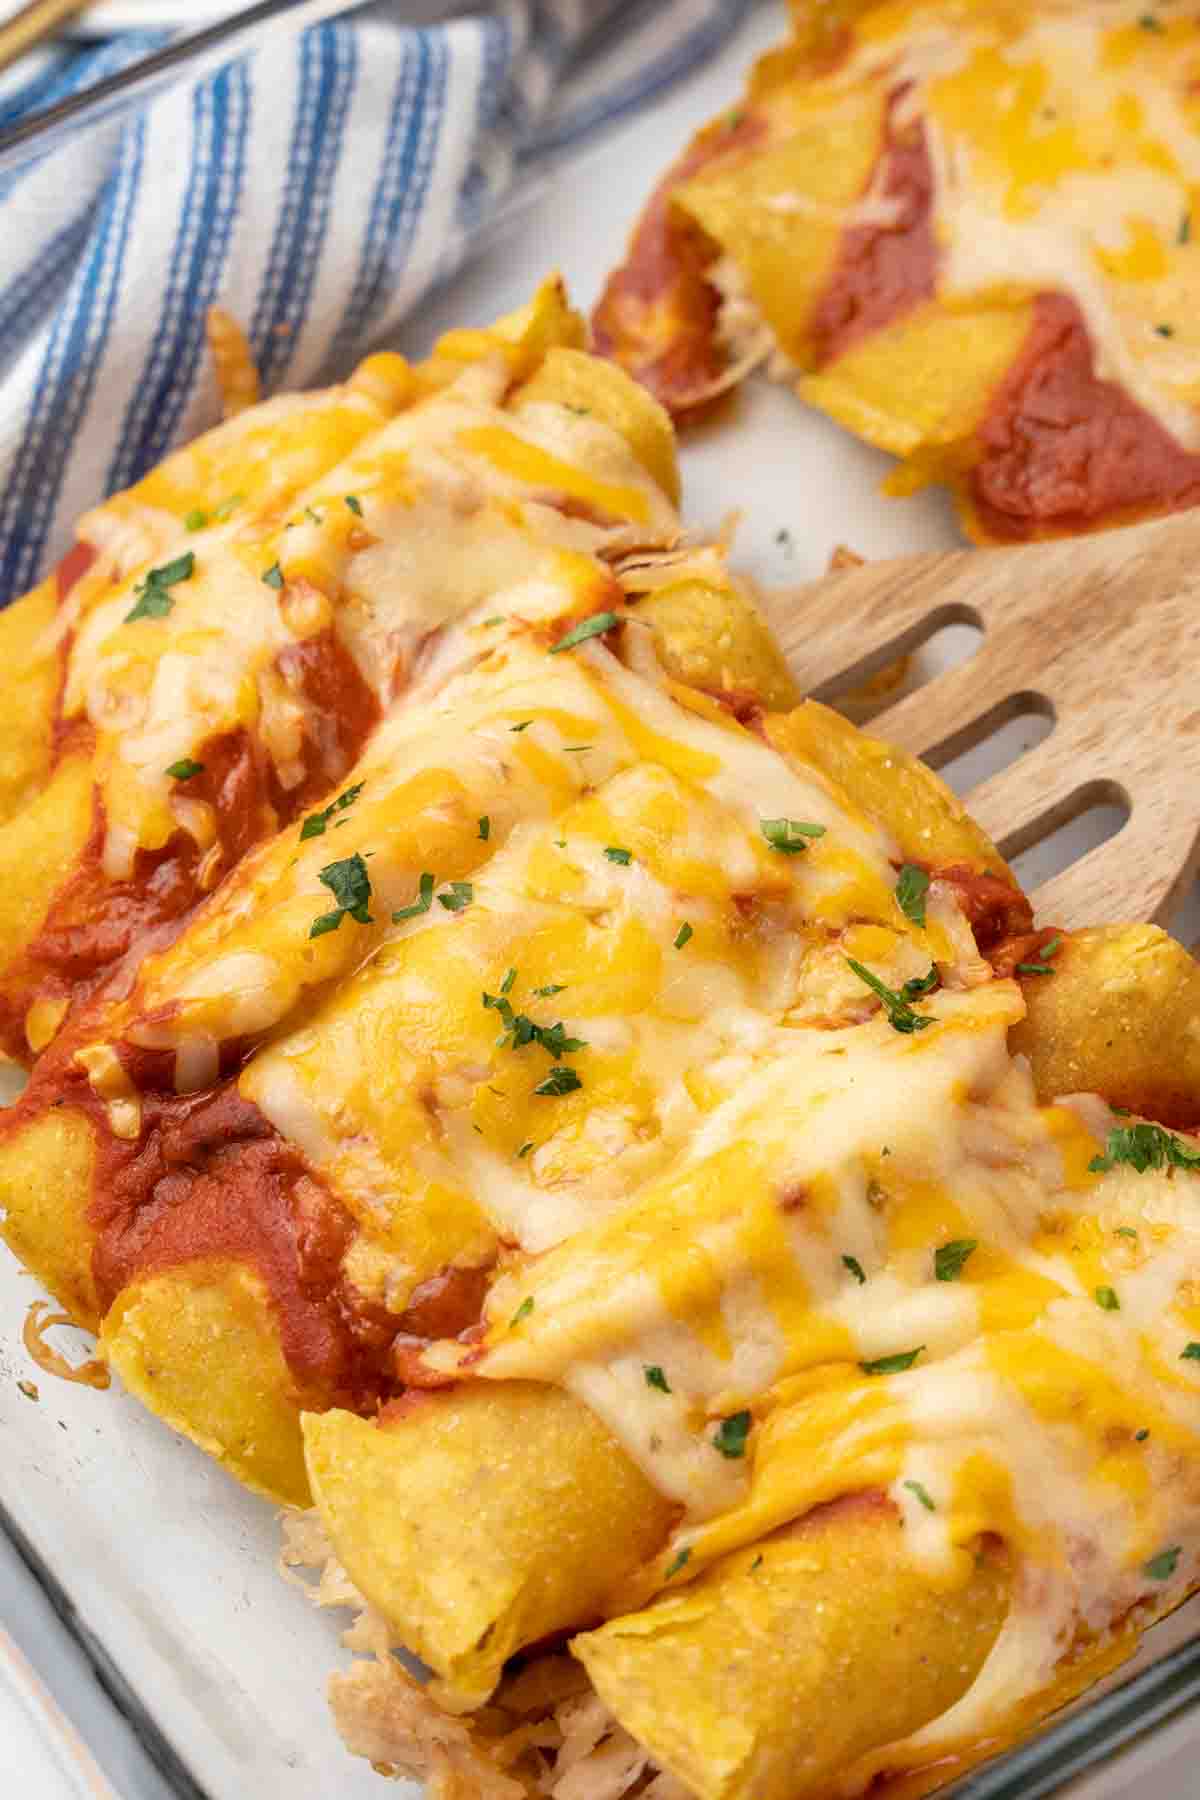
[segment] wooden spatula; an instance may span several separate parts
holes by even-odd
[[[1187,514],[1081,538],[999,549],[971,550],[869,563],[794,589],[771,589],[763,599],[803,691],[824,699],[865,679],[948,624],[966,622],[983,629],[984,640],[970,661],[936,677],[869,722],[869,731],[940,766],[1018,713],[1043,710],[1055,723],[1045,741],[964,797],[970,810],[1010,859],[1100,800],[1119,799],[1130,811],[1121,831],[1033,892],[1040,921],[1068,925],[1126,920],[1165,921],[1200,865],[1200,513]]]

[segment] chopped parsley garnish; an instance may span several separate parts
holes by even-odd
[[[658,1365],[644,1365],[644,1376],[646,1385],[668,1395],[672,1390],[662,1367]]]
[[[591,750],[594,746],[583,744],[563,746],[563,753],[585,753]]]
[[[549,1076],[532,1090],[537,1095],[557,1097],[581,1088],[582,1083],[574,1069],[565,1065],[557,1065],[550,1072]]]
[[[916,1480],[910,1479],[904,1481],[903,1485],[913,1493],[924,1508],[931,1512],[936,1511],[936,1506],[924,1485]]]
[[[1137,1230],[1133,1228],[1124,1226],[1114,1228],[1114,1234],[1130,1238],[1136,1240],[1138,1236]]]
[[[478,838],[482,841],[488,841],[490,836],[490,819],[488,815],[481,815],[478,820]]]
[[[332,893],[336,903],[333,910],[317,918],[310,928],[310,939],[339,928],[343,918],[348,916],[363,924],[373,923],[369,908],[372,889],[364,858],[357,852],[350,857],[334,862],[319,871],[319,879]]]
[[[193,577],[195,563],[195,554],[189,551],[167,564],[150,570],[145,578],[134,586],[135,605],[125,616],[125,624],[143,619],[166,617],[171,611],[175,600],[169,589]]]
[[[1181,216],[1177,230],[1176,241],[1181,246],[1186,245],[1190,242],[1192,233],[1192,221],[1190,211],[1185,211]]]
[[[1055,972],[1051,964],[1051,959],[1058,955],[1062,945],[1061,935],[1055,935],[1042,946],[1037,955],[1040,960],[1018,963],[1016,967],[1016,972],[1029,975],[1051,975]]]
[[[675,949],[683,949],[694,934],[690,923],[684,922],[680,927],[673,941]]]
[[[742,124],[746,116],[743,109],[733,109],[726,117],[724,122],[726,130],[734,131]]]
[[[919,928],[924,929],[926,924],[926,898],[930,882],[929,874],[917,864],[905,864],[900,870],[895,891],[896,900],[901,910],[909,920]]]
[[[535,1303],[533,1296],[526,1296],[516,1310],[510,1322],[510,1328],[514,1328],[533,1312]]]
[[[1140,28],[1148,32],[1157,33],[1163,33],[1165,28],[1157,16],[1151,13],[1144,13],[1138,17],[1138,24]]]
[[[1181,1546],[1174,1546],[1160,1553],[1144,1564],[1144,1572],[1147,1577],[1155,1581],[1162,1582],[1169,1580],[1174,1573],[1181,1554]]]
[[[264,572],[261,578],[264,584],[270,588],[277,591],[282,589],[284,585],[284,577],[279,562],[277,561]]]
[[[753,1562],[751,1563],[749,1572],[753,1573],[761,1566],[764,1560],[763,1554],[760,1551],[756,1556]]]
[[[746,1408],[722,1420],[712,1440],[714,1446],[723,1457],[732,1460],[742,1458],[745,1453],[746,1442],[753,1422],[751,1412]]]
[[[461,912],[473,902],[473,887],[471,883],[463,881],[455,881],[450,884],[450,893],[444,893],[438,896],[439,902],[448,912]]]
[[[1200,1342],[1194,1340],[1189,1342],[1181,1354],[1181,1360],[1195,1360],[1200,1361]]]
[[[507,997],[516,978],[516,969],[510,969],[498,995],[482,993],[483,1008],[498,1011],[505,1029],[497,1041],[497,1047],[519,1049],[536,1041],[554,1059],[573,1054],[587,1046],[587,1040],[567,1036],[565,1024],[561,1021],[545,1027],[524,1013],[516,1013]]]
[[[560,1021],[550,1027],[533,1027],[533,1040],[538,1042],[554,1057],[574,1054],[587,1046],[587,1041],[566,1035],[564,1023]]]
[[[533,990],[536,997],[551,997],[565,990],[566,984],[560,984],[552,983]],[[507,988],[502,988],[501,992],[508,992]]]
[[[323,835],[334,816],[348,809],[363,790],[364,783],[359,783],[347,789],[325,808],[306,817],[302,826],[300,834],[301,842]]]
[[[529,728],[533,721],[528,719],[520,722],[510,727],[510,731],[514,733],[520,733]]]
[[[854,1256],[843,1254],[841,1260],[844,1266],[860,1285],[865,1283],[867,1278],[860,1262]]]
[[[323,522],[321,515],[317,514],[311,506],[305,506],[305,517],[314,524],[319,525]]]
[[[533,1140],[526,1140],[520,1147],[517,1152],[517,1158],[521,1159],[530,1153],[534,1146]]]
[[[1168,323],[1159,323],[1154,326],[1154,330],[1156,334],[1163,338],[1170,338],[1174,336],[1175,330],[1174,326]]]
[[[570,630],[555,644],[550,649],[549,654],[558,654],[574,647],[594,637],[601,636],[619,623],[617,614],[611,611],[604,611],[582,621]]]
[[[420,873],[417,899],[407,907],[401,909],[392,913],[393,922],[400,922],[429,912],[432,902],[435,878],[430,871]]]
[[[628,849],[616,846],[605,847],[604,854],[607,860],[622,866],[629,866],[632,861],[632,852]]]
[[[863,1361],[858,1365],[863,1373],[872,1376],[903,1372],[912,1368],[926,1347],[921,1345],[910,1351],[892,1354],[872,1361]]]
[[[935,1024],[932,1018],[917,1014],[908,1002],[931,990],[938,984],[936,970],[932,969],[927,977],[905,983],[899,993],[890,989],[864,965],[849,956],[845,959],[854,972],[882,1001],[893,1029],[903,1034],[911,1034]]]
[[[189,780],[204,770],[204,764],[189,757],[184,757],[168,766],[165,773],[176,780],[183,781]]]
[[[1146,1441],[1150,1436],[1150,1431],[1144,1428],[1135,1433],[1135,1442],[1141,1443]]]
[[[1115,1290],[1110,1286],[1098,1286],[1094,1291],[1094,1297],[1097,1304],[1102,1310],[1113,1311],[1120,1310],[1120,1302]]]
[[[935,1277],[940,1282],[950,1282],[958,1279],[967,1262],[979,1245],[976,1239],[954,1240],[936,1249],[934,1260]]]
[[[202,509],[197,508],[189,511],[184,520],[185,529],[190,532],[195,532],[204,529],[208,523],[208,514]]]
[[[357,496],[353,495],[345,495],[345,503],[348,509],[356,516],[361,518],[363,515],[363,508]]]
[[[671,1563],[666,1570],[664,1579],[669,1581],[687,1565],[691,1557],[691,1549],[686,1547],[679,1550]]]
[[[771,847],[781,854],[794,855],[802,853],[809,848],[809,841],[824,836],[827,828],[823,825],[784,818],[762,818],[760,822],[760,831]]]
[[[1093,1158],[1088,1165],[1090,1171],[1101,1173],[1123,1164],[1130,1166],[1138,1173],[1170,1167],[1187,1169],[1200,1168],[1200,1151],[1190,1151],[1177,1135],[1156,1124],[1138,1123],[1132,1126],[1115,1128],[1108,1133],[1104,1154]]]
[[[492,627],[504,622],[504,615],[493,615],[481,622],[484,627]]]

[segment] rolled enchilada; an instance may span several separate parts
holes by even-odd
[[[646,394],[578,349],[578,324],[553,286],[520,318],[445,341],[423,373],[389,367],[393,410],[297,502],[272,499],[235,547],[282,618],[321,595],[374,696],[320,790],[232,852],[212,887],[77,994],[0,1131],[0,1184],[8,1241],[83,1323],[131,1390],[255,1487],[316,1511],[293,1554],[327,1563],[321,1593],[364,1609],[333,1698],[349,1742],[377,1762],[430,1774],[436,1795],[850,1799],[884,1777],[911,1794],[994,1748],[1130,1648],[1138,1629],[1196,1585],[1200,1428],[1194,966],[1161,932],[1038,928],[1010,870],[933,774],[794,693],[769,636],[719,550],[681,530],[669,424]],[[118,651],[144,602],[183,688],[198,622],[181,609],[189,583],[227,581],[222,527],[197,526],[193,568],[170,578],[145,564],[106,600]],[[225,630],[208,653],[261,673],[256,639]],[[431,1678],[419,1688],[389,1651],[416,1650]]]
[[[678,415],[710,402],[761,362],[844,427],[902,460],[888,485],[901,494],[932,480],[949,484],[968,533],[983,541],[1010,540],[1087,530],[1196,504],[1200,489],[1195,298],[1199,251],[1191,223],[1200,168],[1200,26],[1182,8],[1112,0],[1106,4],[997,5],[991,0],[822,5],[795,0],[793,39],[759,62],[739,103],[700,133],[654,194],[595,315],[598,345],[641,376]]]

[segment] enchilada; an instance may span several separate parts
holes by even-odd
[[[0,1130],[0,1188],[8,1242],[83,1324],[131,1391],[254,1486],[297,1507],[294,1558],[323,1564],[320,1596],[363,1610],[333,1702],[350,1744],[377,1763],[429,1774],[434,1794],[778,1798],[921,1792],[1001,1743],[1130,1650],[1139,1629],[1197,1585],[1199,1434],[1193,963],[1160,932],[1038,928],[1009,868],[933,774],[792,691],[785,667],[721,551],[680,526],[670,425],[650,397],[578,348],[578,322],[552,284],[521,317],[443,342],[424,372],[391,367],[395,412],[355,445],[288,536],[255,517],[240,545],[282,617],[313,587],[379,684],[358,745],[287,822],[272,821],[162,933],[138,924],[130,955],[77,995]],[[143,596],[207,578],[203,535],[185,581],[131,567],[79,613],[120,639]],[[224,630],[230,666],[255,670],[258,638]],[[426,1664],[423,1688],[390,1655],[403,1643]]]

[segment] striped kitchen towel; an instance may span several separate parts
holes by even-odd
[[[0,179],[0,605],[29,588],[68,544],[74,518],[102,495],[131,483],[170,448],[214,421],[218,399],[205,351],[205,309],[219,299],[245,326],[267,390],[333,379],[456,266],[518,182],[602,124],[640,105],[713,50],[738,23],[750,0],[510,0],[423,30],[403,25],[404,0],[381,0],[338,20],[347,0],[329,0],[326,21],[304,29],[279,22],[269,39],[198,80],[183,81],[136,113],[97,127]],[[0,127],[114,71],[162,41],[140,32],[83,50],[58,49],[19,65],[0,87]]]

